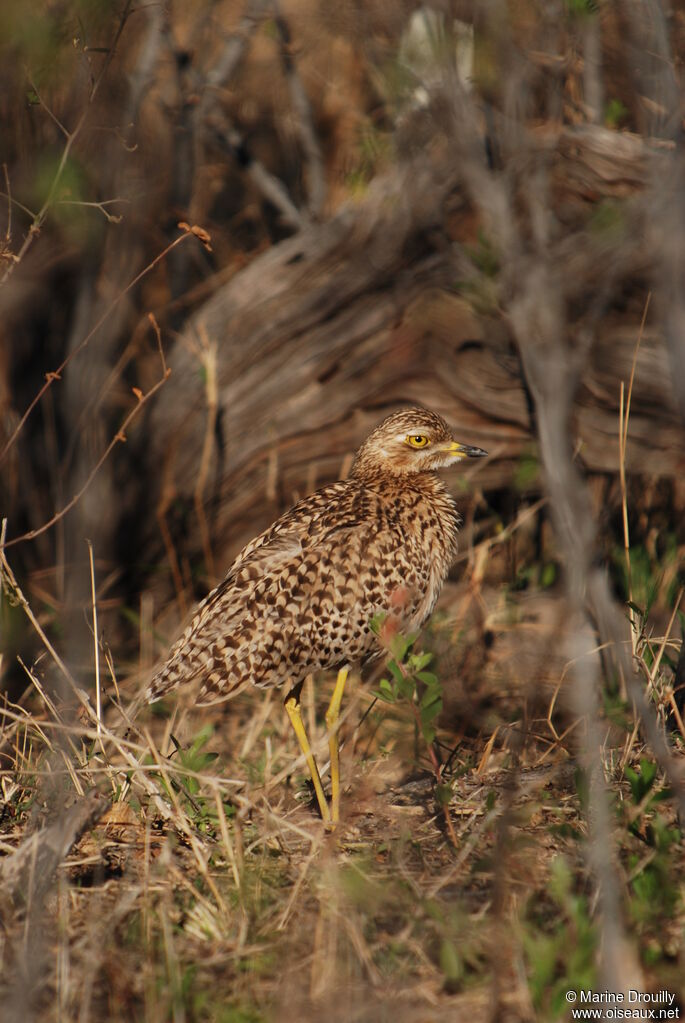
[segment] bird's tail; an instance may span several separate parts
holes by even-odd
[[[155,702],[174,690],[180,683],[185,676],[186,672],[180,658],[172,657],[160,668],[155,672],[149,684],[143,692],[141,698],[141,703],[151,703]]]

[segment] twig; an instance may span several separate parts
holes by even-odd
[[[35,217],[35,212],[11,195],[10,183],[6,165],[3,165],[5,171],[6,191],[0,192],[0,196],[8,200],[8,213],[10,213],[12,207],[16,207],[31,218]],[[10,235],[6,232],[5,240],[10,241]],[[16,259],[16,255],[12,258]]]
[[[309,190],[309,211],[315,219],[321,215],[326,199],[326,184],[322,152],[314,129],[311,105],[297,70],[293,55],[293,48],[288,24],[280,10],[278,2],[274,0],[273,6],[275,23],[279,34],[281,63],[287,80],[291,100],[296,116],[296,121],[302,147],[307,163],[307,175]]]
[[[661,640],[657,654],[651,666],[648,670],[648,691],[653,690],[664,653],[669,640],[672,628],[682,600],[685,588],[681,587],[678,593],[674,603],[672,612],[664,634]]]
[[[161,339],[161,331],[157,320],[153,312],[148,312],[148,319],[154,331],[157,343],[161,361],[163,372],[167,376],[168,371]]]
[[[21,884],[28,899],[39,898],[50,885],[54,872],[67,855],[80,836],[100,818],[109,803],[96,790],[92,790],[67,809],[55,822],[31,835],[9,856],[2,863],[0,870],[0,885],[10,893],[14,893]]]
[[[204,371],[207,407],[207,419],[200,462],[194,494],[194,502],[199,524],[206,567],[210,579],[214,578],[215,570],[209,530],[203,504],[203,493],[209,469],[212,452],[215,441],[215,432],[218,408],[217,355],[217,340],[210,340],[203,322],[198,325],[201,343],[198,353]]]
[[[77,685],[72,675],[54,648],[34,615],[29,603],[22,591],[6,558],[3,546],[7,522],[4,518],[0,530],[0,582],[7,593],[10,600],[21,606],[42,642],[66,680],[80,704],[92,716],[92,710]],[[46,692],[36,674],[29,669],[19,656],[19,661],[41,698],[52,714],[57,724],[64,727],[57,707]],[[71,762],[63,748],[61,752],[74,786],[79,795],[83,795],[83,790]],[[78,763],[78,751],[68,735],[67,740],[75,760]],[[0,713],[5,713],[4,709]]]
[[[156,510],[156,516],[166,554],[169,561],[180,613],[181,621],[185,618],[188,611],[184,591],[184,584],[178,557],[166,517],[174,492],[173,487],[163,486],[160,501]]]
[[[56,115],[45,102],[38,89],[32,77],[28,74],[27,76],[28,82],[39,104],[68,141],[70,137],[70,133]]]
[[[24,610],[43,643],[58,667],[75,691],[79,692],[75,681],[64,663],[55,650],[33,613],[27,600],[22,591],[6,558],[5,549],[9,545],[5,540],[7,521],[5,517],[0,528],[0,580],[11,596]]]
[[[306,220],[292,201],[284,184],[267,170],[249,151],[241,134],[228,120],[218,105],[219,90],[225,87],[238,68],[248,43],[267,11],[272,5],[272,0],[250,0],[236,32],[231,35],[215,67],[208,72],[202,98],[197,107],[196,118],[200,131],[205,132],[210,128],[216,143],[229,152],[251,180],[259,192],[280,211],[284,223],[296,230],[301,229]]]
[[[624,542],[624,556],[626,567],[626,575],[628,591],[630,631],[633,657],[636,653],[637,633],[634,610],[632,606],[633,597],[632,582],[632,574],[627,503],[627,491],[625,465],[630,409],[638,353],[642,339],[651,296],[650,291],[645,302],[640,328],[633,357],[627,397],[624,410],[624,381],[620,385],[619,424],[619,472],[621,495]]]
[[[82,486],[66,505],[56,513],[43,525],[5,542],[2,546],[8,548],[22,542],[31,540],[44,533],[60,520],[76,505],[88,488],[104,463],[117,444],[126,441],[126,430],[139,413],[141,409],[157,392],[164,385],[171,372],[169,368],[160,379],[145,395],[136,388],[134,392],[138,399],[137,405],[128,413],[120,427],[93,468]]]
[[[102,202],[78,200],[57,200],[55,205],[66,205],[98,209],[109,223],[117,224],[121,223],[123,219],[123,215],[115,215],[108,213],[106,207],[116,203],[121,203],[130,204],[131,200],[122,198],[113,198]]]
[[[209,72],[206,77],[205,91],[200,107],[203,117],[207,110],[207,106],[215,100],[217,96],[211,95],[213,91],[225,86],[235,73],[245,52],[247,45],[270,5],[271,0],[250,0],[235,32],[230,35],[217,63]]]
[[[485,813],[467,840],[462,844],[458,855],[448,868],[440,872],[437,878],[428,890],[426,894],[428,898],[434,899],[445,886],[455,883],[457,877],[465,863],[471,858],[475,847],[480,839],[503,811],[500,806]],[[460,834],[464,833],[463,827]]]
[[[438,759],[432,742],[426,743],[433,773],[438,785],[443,784],[443,769]],[[458,842],[449,811],[449,804],[438,799],[441,807],[450,839],[454,848],[458,850]],[[423,732],[419,708],[412,698],[409,702],[419,734]],[[406,679],[411,680],[411,676],[406,672],[403,664],[395,659],[395,663]]]
[[[61,379],[62,372],[75,356],[83,350],[117,305],[128,293],[178,245],[192,235],[196,236],[203,244],[207,244],[205,240],[208,236],[201,228],[190,227],[186,224],[178,224],[184,233],[163,249],[146,267],[141,270],[110,304],[96,323],[81,342],[73,349],[68,354],[56,370],[47,372],[45,376],[45,382],[30,403],[8,440],[0,455],[0,465],[2,463],[31,413],[46,392],[56,380]]]
[[[169,477],[169,470],[170,464],[167,460],[163,473],[163,480],[160,499],[156,511],[156,515],[166,553],[169,560],[182,620],[185,616],[187,611],[184,593],[183,581],[178,559],[171,534],[166,519],[166,514],[174,495],[174,486]],[[168,373],[161,340],[161,332],[155,316],[151,311],[147,316],[156,336],[164,373]]]
[[[604,982],[611,990],[622,991],[640,980],[640,970],[631,953],[622,925],[612,849],[611,816],[603,776],[598,718],[599,672],[596,655],[589,659],[586,653],[591,632],[588,605],[597,615],[601,639],[618,640],[616,633],[605,628],[607,591],[597,587],[599,572],[594,565],[595,529],[586,484],[572,458],[571,446],[573,397],[589,352],[589,335],[577,355],[569,342],[563,257],[552,249],[558,225],[545,198],[549,188],[549,174],[544,162],[537,161],[522,124],[512,120],[509,142],[527,155],[526,182],[513,180],[513,163],[508,176],[489,173],[484,157],[474,105],[459,83],[455,83],[453,112],[465,182],[479,208],[510,272],[504,288],[509,296],[508,310],[535,410],[537,432],[555,529],[566,570],[566,585],[569,613],[568,640],[576,667],[578,709],[586,724],[583,753],[590,779],[590,831],[589,854],[600,897]],[[529,221],[521,231],[513,197],[522,186],[526,190]]]
[[[146,6],[148,22],[148,28],[135,69],[129,75],[129,92],[128,105],[123,124],[132,126],[136,123],[142,101],[151,83],[153,71],[158,60],[164,27],[165,19],[168,15],[168,4],[161,2],[153,2]],[[131,133],[127,136],[130,140]]]
[[[89,553],[91,588],[94,652],[96,699],[96,725],[98,737],[103,754],[105,749],[102,746],[102,718],[100,672],[97,609],[94,567],[93,546],[91,540],[86,540]]]
[[[5,284],[15,267],[25,256],[43,225],[49,211],[52,206],[72,149],[85,124],[103,79],[114,57],[116,49],[131,11],[132,0],[126,0],[112,44],[107,50],[101,69],[91,88],[87,103],[73,131],[69,132],[47,107],[36,90],[34,89],[41,105],[66,136],[66,142],[53,180],[46,199],[31,224],[19,252],[15,255],[0,279],[0,286]]]
[[[292,201],[283,183],[266,169],[260,161],[253,157],[246,147],[243,137],[227,120],[223,114],[215,113],[207,121],[208,126],[213,130],[216,142],[226,149],[244,170],[259,192],[278,209],[285,224],[299,231],[305,224],[307,220]]]
[[[669,703],[683,740],[685,740],[685,725],[673,692],[669,693]]]
[[[5,241],[9,247],[11,240],[12,216],[12,203],[11,188],[7,164],[3,162],[3,173],[5,181],[7,202],[8,207],[7,214],[7,221],[5,237]]]
[[[56,724],[62,726],[63,722],[54,702],[49,696],[35,672],[27,666],[18,654],[17,660],[31,681],[43,702],[55,719]],[[67,755],[67,751],[60,745],[59,752],[64,761],[66,769],[77,793],[82,796],[84,792],[74,766],[79,763],[79,753],[71,737],[67,735],[66,742],[70,748],[73,760]],[[49,769],[54,769],[54,763]]]

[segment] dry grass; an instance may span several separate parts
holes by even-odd
[[[355,1020],[475,1018],[549,1019],[563,1016],[566,989],[597,986],[596,889],[588,867],[584,785],[577,766],[578,738],[585,724],[569,710],[565,681],[569,666],[543,654],[560,641],[560,616],[549,613],[559,594],[521,595],[482,583],[484,558],[494,570],[499,548],[486,543],[475,554],[467,581],[450,585],[426,641],[436,650],[446,703],[438,738],[449,816],[457,847],[450,842],[428,757],[407,707],[375,704],[369,686],[356,685],[347,701],[343,729],[344,817],[335,835],[323,833],[278,694],[251,693],[210,713],[193,711],[191,695],[150,710],[125,731],[111,660],[102,650],[102,717],[75,686],[70,706],[55,703],[44,683],[45,663],[26,669],[31,685],[21,704],[6,703],[2,711],[3,999],[11,1019],[80,1020]],[[616,694],[602,709],[603,767],[614,815],[613,833],[622,912],[646,990],[668,989],[683,998],[682,842],[671,802],[633,723],[629,707]],[[664,636],[650,635],[646,626],[631,640],[662,720],[669,716],[674,613]],[[303,697],[312,719],[333,681],[320,678]],[[472,692],[467,714],[456,678]],[[22,601],[5,565],[5,585]],[[90,815],[93,789],[103,798]],[[315,732],[323,749],[326,737],[320,722]]]
[[[26,336],[13,329],[27,319],[39,361],[55,350],[26,395],[12,393],[9,357],[2,360],[0,391],[10,526],[18,529],[9,544],[0,538],[1,614],[27,620],[26,692],[0,707],[0,994],[3,1020],[221,1023],[560,1019],[567,1014],[566,992],[633,977],[642,991],[666,990],[684,1004],[682,514],[674,495],[657,545],[658,524],[646,494],[633,515],[642,527],[628,533],[632,479],[625,469],[631,399],[642,453],[631,470],[676,489],[681,448],[656,347],[620,393],[619,459],[614,467],[608,444],[620,347],[601,328],[619,328],[635,319],[625,300],[655,288],[655,305],[670,311],[654,329],[680,366],[680,153],[665,128],[681,122],[666,27],[649,35],[639,18],[655,5],[635,5],[626,62],[656,61],[652,99],[646,70],[634,87],[621,81],[611,42],[621,43],[626,28],[609,5],[569,4],[562,38],[514,4],[484,21],[480,71],[466,91],[447,62],[424,111],[405,82],[404,110],[393,108],[392,70],[407,14],[402,5],[366,4],[337,11],[344,32],[324,6],[285,5],[291,25],[265,2],[174,8],[125,4],[112,25],[55,32],[70,60],[47,93],[8,74],[7,105],[17,138],[59,155],[35,213],[14,201],[17,184],[33,179],[35,154],[21,144],[5,174],[6,226],[2,232],[3,281],[30,281],[31,258],[41,249],[46,300],[27,288],[17,312],[10,302],[7,330],[17,352]],[[193,603],[192,570],[212,579],[221,536],[233,542],[293,493],[349,461],[350,423],[412,394],[417,375],[423,403],[454,404],[476,439],[480,422],[498,439],[499,474],[466,512],[466,548],[423,642],[434,652],[444,705],[435,746],[425,745],[412,705],[401,701],[380,706],[372,684],[350,686],[342,720],[344,791],[340,829],[325,834],[278,693],[249,693],[225,707],[197,713],[190,692],[128,720],[126,709],[177,611]],[[104,527],[109,498],[139,467],[135,457],[113,469],[127,428],[156,444],[153,471],[161,478],[127,494],[156,541],[132,547],[156,563],[136,575],[140,627],[138,673],[101,640],[105,591],[112,600],[123,568]],[[75,284],[65,298],[46,270],[53,259],[74,259],[70,225],[54,216],[62,202],[78,213],[133,201],[124,238],[108,233],[91,297],[96,312],[68,343],[62,318],[34,322],[32,306],[79,307]],[[262,396],[241,413],[260,444],[216,476],[223,518],[210,519],[217,429],[236,392]],[[372,216],[359,235],[368,251],[331,247],[326,220],[355,195]],[[465,297],[494,328],[462,394],[455,338],[479,337],[464,320]],[[193,320],[180,322],[234,277],[233,312],[188,344]],[[323,264],[256,260],[287,233],[336,255]],[[256,388],[232,368],[225,341],[242,321],[244,350],[264,353],[264,381]],[[288,390],[294,405],[280,409],[265,480],[249,467],[264,457],[262,410]],[[181,551],[173,505],[186,484],[201,543]],[[307,683],[303,697],[309,732],[327,745],[319,713],[332,678]],[[601,126],[598,92],[625,99],[629,128],[640,136]],[[72,550],[90,544],[90,608],[74,628],[73,608],[83,606]],[[192,263],[191,234],[208,248],[208,235],[171,215],[177,207],[211,227],[217,262]],[[494,420],[479,418],[474,382],[491,372],[500,391]],[[71,150],[92,170],[87,190],[61,192]],[[294,306],[264,349],[259,308],[270,325],[285,293]],[[614,558],[615,591],[627,602],[618,629],[605,575],[596,568]],[[161,331],[182,332],[169,385]],[[240,148],[257,126],[269,126],[245,169]],[[166,557],[175,589],[159,592],[150,576]],[[308,422],[303,415],[312,380],[324,381]],[[308,378],[269,363],[269,344]],[[91,126],[123,125],[92,147]],[[603,33],[605,75],[597,79],[597,46]],[[76,519],[106,476],[112,489],[102,488],[87,514]],[[623,521],[622,543],[610,530],[612,510]],[[388,279],[402,281],[385,313]],[[425,148],[412,189],[414,147]],[[434,327],[438,356],[423,357]],[[184,182],[190,150],[202,158]],[[494,118],[483,139],[484,98]],[[94,261],[85,232],[80,259]],[[398,159],[397,173],[382,177],[383,165]],[[46,461],[37,406],[45,413]],[[584,386],[595,405],[576,400]]]

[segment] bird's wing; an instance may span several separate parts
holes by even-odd
[[[350,490],[349,483],[337,482],[324,487],[298,502],[295,506],[284,513],[267,529],[248,543],[235,558],[226,578],[220,586],[235,578],[238,570],[248,561],[259,562],[260,552],[272,551],[276,555],[279,549],[286,550],[289,543],[305,542],[323,521],[335,513],[341,499],[349,495]]]
[[[249,592],[259,580],[277,575],[284,567],[297,567],[306,555],[310,559],[328,551],[332,542],[339,546],[344,546],[349,536],[353,535],[361,542],[363,530],[355,520],[320,529],[313,538],[307,535],[301,526],[276,533],[256,547],[236,560],[226,577],[207,597],[199,607],[190,628],[194,631],[211,618],[216,620],[217,629],[225,631],[227,621],[239,616],[241,605],[241,594]],[[220,618],[217,613],[219,604],[223,605]]]
[[[287,563],[297,561],[303,554],[302,539],[295,533],[287,532],[283,534],[276,534],[270,539],[263,539],[260,545],[247,552],[243,551],[235,561],[224,580],[210,592],[198,607],[198,613],[193,617],[194,628],[212,611],[230,589],[239,591],[242,583],[248,583]]]
[[[154,699],[186,679],[212,670],[205,653],[213,649],[217,640],[233,636],[239,641],[240,656],[248,656],[254,645],[264,642],[264,628],[269,621],[281,623],[282,615],[268,594],[280,594],[278,579],[292,572],[296,577],[299,570],[307,569],[307,577],[296,582],[300,589],[299,604],[303,610],[311,599],[311,588],[317,575],[316,565],[320,557],[330,553],[333,544],[338,552],[346,550],[345,566],[354,574],[364,548],[373,539],[372,523],[361,523],[352,510],[341,507],[337,500],[345,493],[340,484],[333,484],[297,505],[245,548],[236,559],[226,577],[198,606],[191,620],[171,649],[165,663],[153,677],[148,699]],[[252,638],[247,640],[245,627],[250,620],[262,622]]]

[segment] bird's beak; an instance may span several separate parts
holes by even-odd
[[[453,442],[445,446],[444,451],[459,458],[468,457],[473,458],[487,456],[488,452],[478,447],[462,444],[453,440]]]

